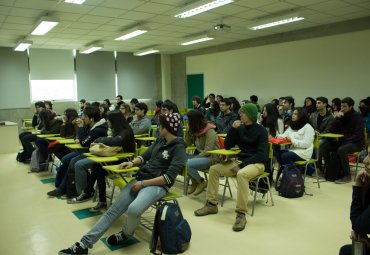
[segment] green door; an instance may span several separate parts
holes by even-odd
[[[194,74],[190,75],[187,75],[187,94],[188,102],[187,108],[193,108],[192,99],[193,96],[197,96],[200,97],[201,101],[204,99],[204,83],[203,74]]]

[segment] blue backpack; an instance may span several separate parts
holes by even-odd
[[[299,169],[294,165],[286,165],[283,170],[282,175],[282,177],[280,181],[280,185],[277,188],[278,191],[280,196],[288,198],[295,198],[302,197],[305,191],[304,182],[300,169]]]
[[[184,219],[177,201],[175,202],[165,202],[157,209],[154,222],[154,226],[152,234],[150,249],[151,253],[156,254],[161,254],[162,252],[166,254],[174,254],[183,253],[189,246],[190,241],[191,237],[191,230],[188,222]]]

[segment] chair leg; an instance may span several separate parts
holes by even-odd
[[[229,181],[228,177],[226,175],[225,179],[226,178],[224,186],[223,193],[221,201],[221,207],[223,207],[223,205],[225,197],[226,190],[228,187],[230,194],[230,195],[232,199],[232,194]]]
[[[320,187],[320,183],[319,178],[318,171],[315,161],[313,164],[315,170],[316,176],[318,187],[319,189]]]
[[[257,192],[259,185],[260,177],[258,177],[256,181],[254,195],[252,206],[252,211],[251,216],[255,215],[254,214],[255,205],[256,201]]]

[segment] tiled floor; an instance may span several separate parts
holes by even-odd
[[[339,247],[343,244],[349,243],[350,223],[349,218],[349,209],[351,197],[351,184],[341,185],[325,182],[320,189],[312,183],[312,179],[307,179],[307,191],[314,195],[296,199],[288,199],[277,196],[274,190],[275,207],[265,205],[264,200],[260,199],[257,205],[254,217],[247,216],[248,224],[244,231],[235,234],[231,229],[235,216],[234,212],[235,202],[234,198],[226,200],[223,208],[219,207],[219,214],[203,217],[195,217],[193,211],[201,207],[205,201],[205,193],[197,197],[180,197],[179,202],[185,217],[189,222],[193,232],[190,249],[184,254],[237,254],[312,255],[319,255],[338,254]],[[40,180],[52,177],[51,173],[28,174],[28,165],[15,162],[15,154],[1,154],[0,159],[0,202],[1,206],[0,229],[0,254],[14,255],[25,254],[45,255],[56,254],[61,249],[67,247],[79,239],[97,220],[99,216],[92,217],[80,220],[73,215],[72,211],[93,206],[92,201],[81,204],[66,204],[66,201],[47,197],[45,193],[53,188],[52,183],[43,184]],[[136,233],[136,237],[141,242],[122,249],[111,251],[100,241],[90,250],[90,254],[149,254],[149,248],[150,232],[140,226]],[[108,231],[104,236],[119,231],[125,217],[121,217]]]

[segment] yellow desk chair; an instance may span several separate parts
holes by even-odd
[[[318,188],[320,188],[320,184],[317,166],[316,167],[316,163],[318,159],[319,146],[320,144],[319,140],[319,136],[316,134],[315,133],[314,144],[314,157],[312,157],[308,160],[296,161],[294,163],[299,166],[305,166],[304,177],[304,182],[307,174],[308,166],[311,165],[313,166],[315,171]]]

